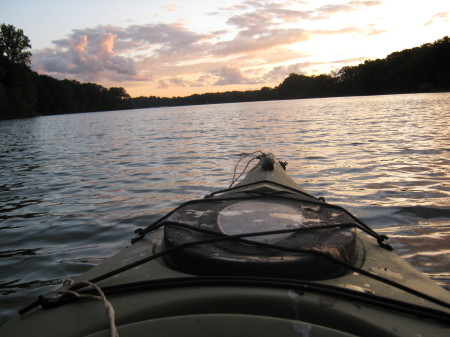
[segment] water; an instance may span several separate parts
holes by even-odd
[[[133,230],[147,225],[182,202],[201,197],[230,183],[234,167],[241,154],[258,150],[274,153],[278,158],[289,162],[288,172],[310,192],[345,207],[381,233],[388,234],[397,252],[441,285],[450,289],[450,188],[449,175],[450,153],[450,93],[436,94],[399,95],[262,102],[150,109],[54,116],[0,122],[0,323],[40,294],[55,289],[64,278],[82,273],[125,247],[133,236]]]

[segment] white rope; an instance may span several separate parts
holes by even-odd
[[[241,172],[237,178],[236,179],[237,168],[240,162],[244,159],[248,157],[258,153],[262,155],[264,155],[265,154],[261,151],[259,150],[251,153],[248,153],[241,156],[241,157],[235,166],[233,176],[232,181],[229,187],[230,188],[234,185],[239,178],[244,174],[248,167],[251,162],[257,158],[255,157],[249,160],[246,165],[242,172]]]
[[[79,281],[75,282],[70,279],[64,281],[64,283],[68,283],[71,287],[81,285],[90,286],[96,290],[100,296],[87,294],[81,294],[75,291],[71,290],[58,290],[50,292],[47,295],[54,293],[59,294],[69,294],[74,296],[78,298],[87,298],[100,300],[102,301],[109,321],[110,333],[110,337],[119,337],[119,336],[115,322],[115,312],[113,307],[111,303],[107,299],[104,293],[99,286],[91,282],[87,281]]]

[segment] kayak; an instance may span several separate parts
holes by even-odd
[[[376,232],[343,208],[310,195],[286,174],[286,163],[279,161],[271,154],[262,153],[256,157],[257,163],[240,182],[225,189],[210,194],[201,199],[185,202],[146,228],[138,229],[128,248],[50,293],[44,294],[28,306],[19,311],[19,315],[0,327],[0,336],[157,336],[161,337],[190,336],[287,336],[450,336],[450,292],[436,284],[397,255],[389,244],[387,237]]]

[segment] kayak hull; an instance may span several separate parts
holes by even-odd
[[[450,325],[445,316],[450,317],[449,309],[375,279],[351,270],[339,276],[320,280],[313,280],[265,275],[254,275],[206,273],[194,273],[176,268],[166,258],[156,258],[98,282],[98,286],[109,291],[107,296],[116,313],[115,323],[121,336],[155,335],[160,336],[223,336],[227,335],[270,336],[449,336]],[[53,309],[37,308],[13,319],[0,327],[0,336],[109,336],[110,332],[102,303],[95,300],[84,300],[65,304]],[[450,304],[450,293],[434,283],[393,252],[382,247],[372,238],[357,230],[356,241],[358,248],[352,264],[363,270],[446,302]],[[289,177],[277,161],[273,160],[274,169],[268,170],[258,165],[238,184],[230,191],[219,194],[221,198],[243,191],[255,193],[293,193],[306,201],[317,200],[310,196]],[[92,280],[113,270],[155,255],[167,248],[164,242],[164,228],[160,227],[150,232],[116,255],[80,276],[79,280]],[[418,306],[428,308],[432,314],[423,316],[423,311],[413,309]],[[437,312],[445,319],[433,319],[433,312]]]

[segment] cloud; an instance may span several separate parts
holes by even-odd
[[[356,1],[354,0],[339,4],[330,4],[321,6],[313,9],[303,10],[293,9],[292,6],[299,3],[295,1],[283,1],[282,3],[259,1],[246,1],[242,7],[248,12],[234,15],[228,19],[228,23],[243,28],[255,25],[261,26],[276,25],[282,23],[290,22],[297,23],[303,20],[309,20],[326,19],[339,13],[351,12],[360,10],[363,8],[381,5],[382,1],[372,0],[368,0]],[[237,7],[233,6],[227,10],[233,10]]]
[[[339,13],[355,11],[382,3],[374,0],[344,2],[338,5],[326,5],[313,8],[311,3],[307,6],[297,6],[303,2],[290,0],[278,1],[256,1],[250,0],[221,10],[213,15],[225,15],[225,27],[217,25],[216,30],[208,32],[197,32],[187,27],[181,22],[133,25],[122,27],[109,25],[73,30],[68,37],[53,42],[53,47],[35,51],[32,65],[35,70],[60,78],[72,77],[78,80],[95,82],[110,81],[132,82],[137,81],[150,81],[158,88],[217,86],[236,84],[257,84],[267,81],[273,83],[281,80],[292,72],[301,73],[303,69],[313,66],[311,62],[297,62],[310,55],[297,49],[299,44],[312,39],[315,35],[376,34],[382,33],[373,26],[358,28],[349,26],[337,27],[333,29],[318,29],[319,25],[307,25],[302,23],[319,22],[321,28],[323,21]],[[164,8],[168,11],[177,10],[175,6],[169,4]],[[294,65],[282,66],[287,62],[291,63],[297,61]],[[290,47],[297,43],[296,49]]]
[[[192,86],[196,87],[209,86],[213,85],[213,83],[214,77],[210,74],[203,74],[195,81],[192,84]]]
[[[63,40],[53,41],[56,47],[40,50],[34,53],[33,60],[33,67],[39,71],[47,73],[59,78],[63,78],[71,75],[83,81],[97,81],[108,78],[120,81],[128,79],[140,80],[136,64],[132,58],[120,55],[115,49],[115,43],[118,35],[105,31],[92,33],[91,29],[86,31],[76,31],[69,37]]]
[[[374,0],[365,0],[361,1],[350,1],[350,4],[361,6],[371,7],[373,6],[377,6],[382,4],[382,1]]]
[[[156,45],[162,45],[166,48],[184,48],[196,43],[208,37],[208,35],[196,33],[186,28],[180,23],[175,23],[171,24],[158,24],[136,25],[121,29],[119,37],[124,40],[128,40],[133,43],[145,46]]]
[[[166,89],[167,88],[175,86],[178,87],[185,87],[190,85],[191,84],[187,81],[181,78],[171,78],[169,79],[159,80],[158,83],[158,88]]]
[[[181,77],[175,77],[163,79],[158,81],[158,88],[163,89],[171,88],[176,87],[195,87],[210,86],[214,84],[214,79],[215,77],[209,74],[204,74],[200,76],[195,80],[187,80]]]
[[[244,11],[236,12],[226,20],[227,24],[231,25],[237,28],[237,33],[233,39],[218,44],[216,50],[216,55],[229,55],[260,51],[267,51],[273,48],[285,46],[311,39],[313,34],[322,34],[326,35],[335,34],[357,33],[369,31],[373,35],[380,33],[372,28],[368,29],[352,27],[345,27],[338,29],[307,30],[302,28],[301,22],[308,21],[323,20],[342,12],[347,12],[356,11],[366,7],[380,5],[382,1],[368,0],[363,1],[351,1],[341,4],[335,4],[322,6],[314,9],[306,10],[300,10],[289,8],[290,3],[288,0],[281,3],[261,1],[245,1],[242,7]]]
[[[381,5],[382,3],[381,1],[371,0],[366,0],[364,1],[350,1],[346,3],[338,4],[330,4],[322,6],[312,11],[312,18],[317,19],[324,19],[340,13],[350,12],[357,11],[365,7],[369,7]]]
[[[387,32],[384,30],[380,30],[375,28],[372,24],[366,27],[359,27],[351,26],[345,27],[338,29],[326,29],[322,30],[322,29],[310,31],[311,35],[321,34],[322,35],[332,35],[355,34],[366,35],[370,36],[377,35]]]
[[[168,12],[173,12],[177,11],[178,7],[177,5],[173,3],[170,3],[165,6],[165,10]]]
[[[367,57],[358,57],[356,58],[342,59],[320,62],[316,62],[310,61],[297,63],[286,66],[277,66],[273,68],[262,76],[263,82],[279,83],[283,81],[289,74],[294,73],[302,75],[306,75],[311,72],[314,67],[325,65],[334,66],[339,70],[343,65],[358,64],[368,59]]]
[[[179,23],[174,24],[134,25],[124,28],[109,26],[100,26],[93,28],[74,30],[71,35],[64,39],[53,41],[55,47],[43,49],[34,53],[33,62],[34,69],[51,74],[60,78],[72,75],[83,81],[120,80],[144,80],[149,78],[139,73],[138,65],[142,60],[153,61],[153,65],[161,64],[161,60],[166,63],[186,57],[186,53],[197,54],[202,51],[197,43],[205,39],[205,35],[195,33],[186,29]]]
[[[221,67],[210,72],[220,78],[213,84],[215,85],[220,85],[241,84],[253,84],[260,83],[256,80],[253,80],[248,78],[243,74],[239,68],[232,67],[226,66]]]
[[[263,78],[266,82],[280,82],[284,79],[290,74],[293,73],[299,74],[303,74],[305,73],[301,70],[306,67],[311,66],[311,62],[306,62],[304,63],[298,63],[287,66],[279,66],[275,67],[264,75]]]
[[[301,29],[261,29],[260,31],[251,33],[247,30],[244,31],[237,35],[234,39],[220,43],[216,47],[214,54],[221,56],[234,55],[260,51],[267,51],[273,48],[287,45],[302,41],[307,41],[310,37],[309,32]]]
[[[256,37],[270,32],[282,24],[288,22],[297,22],[304,19],[309,19],[311,15],[309,11],[308,12],[284,8],[284,5],[271,3],[269,4],[264,4],[264,2],[246,2],[248,7],[253,6],[243,13],[237,13],[228,18],[227,24],[235,26],[239,31],[238,35],[249,38],[252,37]]]
[[[430,25],[437,22],[443,22],[445,23],[450,22],[450,12],[441,12],[432,16],[432,18],[424,25]]]

